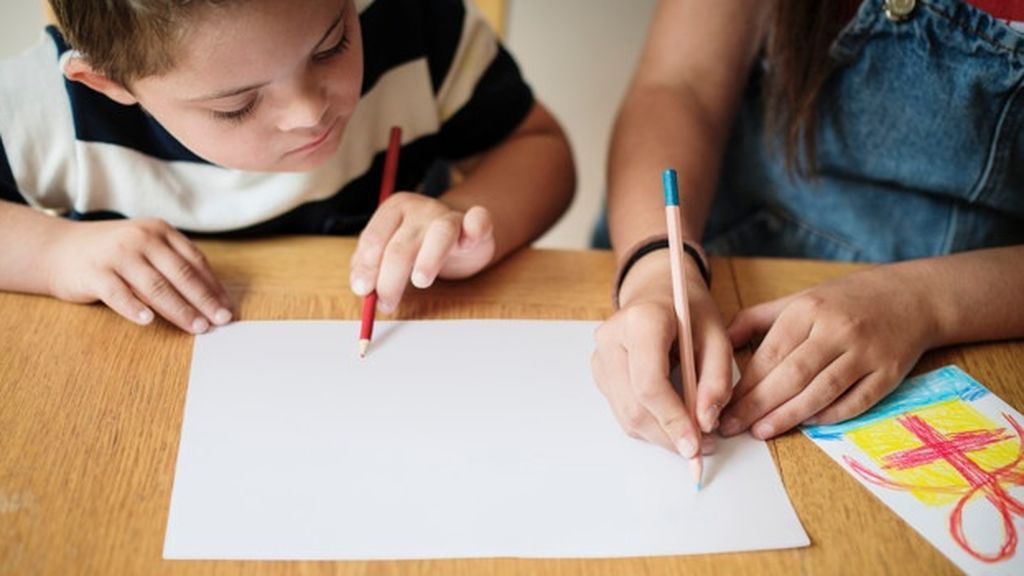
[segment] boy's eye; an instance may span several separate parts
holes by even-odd
[[[212,113],[217,119],[232,122],[240,122],[250,115],[254,109],[257,101],[258,100],[254,98],[241,108],[229,111],[225,111],[213,110]]]
[[[350,42],[347,34],[345,32],[336,44],[322,51],[316,53],[312,56],[314,61],[323,61],[329,59],[334,56],[347,50]]]

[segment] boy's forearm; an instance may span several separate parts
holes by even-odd
[[[566,138],[554,119],[538,103],[512,136],[474,161],[462,181],[440,197],[448,206],[465,211],[474,206],[481,206],[489,210],[494,221],[496,250],[494,261],[537,238],[563,214],[571,202],[575,186],[575,175],[571,152]]]
[[[47,256],[62,227],[69,224],[60,219],[21,205],[0,201],[0,250],[0,290],[42,294],[51,294]]]
[[[1024,245],[980,250],[946,256],[910,261],[886,266],[882,272],[891,275],[897,288],[919,291],[929,304],[933,312],[936,329],[931,345],[935,347],[970,342],[1024,337]]]

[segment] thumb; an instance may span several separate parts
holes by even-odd
[[[493,233],[493,222],[490,213],[486,208],[479,206],[473,206],[464,214],[462,225],[462,229],[458,243],[460,248],[468,248],[476,245]]]
[[[667,386],[648,391],[641,400],[642,404],[656,421],[664,433],[673,443],[680,454],[688,459],[694,457],[700,449],[701,433],[696,427],[686,406],[673,387]]]
[[[737,313],[727,330],[728,337],[734,349],[746,345],[754,338],[765,334],[792,298],[786,297],[746,308]]]

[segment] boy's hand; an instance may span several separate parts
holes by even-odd
[[[65,231],[55,239],[48,253],[51,293],[60,299],[83,303],[102,301],[117,313],[138,324],[147,324],[154,319],[154,311],[182,329],[194,333],[203,333],[213,324],[224,324],[231,320],[230,301],[226,291],[210,270],[203,255],[191,241],[164,221],[152,219],[93,222],[68,222]]]
[[[353,291],[361,297],[376,289],[379,309],[387,313],[397,308],[407,284],[411,281],[415,287],[424,288],[431,286],[436,278],[461,278],[470,276],[481,270],[491,262],[495,253],[494,229],[490,213],[482,207],[474,207],[465,212],[453,209],[440,200],[414,193],[403,192],[394,194],[380,206],[361,234],[351,261],[350,283]]]
[[[690,458],[696,451],[697,433],[711,433],[717,427],[719,410],[728,402],[732,391],[732,351],[721,316],[695,266],[688,262],[691,267],[687,274],[695,358],[698,373],[697,430],[691,422],[687,408],[670,381],[671,358],[676,356],[677,322],[673,306],[668,250],[643,257],[629,272],[620,294],[621,308],[595,331],[596,348],[591,363],[596,383],[608,401],[617,420],[627,434],[656,444]],[[703,436],[701,450],[706,453],[714,449],[714,436]]]
[[[926,308],[927,297],[905,284],[884,266],[818,286],[797,294],[755,306],[739,312],[728,331],[734,346],[742,346],[760,336],[765,335],[737,384],[734,401],[722,417],[722,434],[733,435],[749,428],[755,437],[766,439],[782,433],[802,423],[825,424],[848,419],[865,411],[898,385],[930,344],[933,313]]]

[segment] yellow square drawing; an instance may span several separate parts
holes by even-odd
[[[946,505],[955,502],[969,489],[970,484],[954,463],[969,467],[975,466],[984,471],[992,471],[1012,463],[1020,451],[1020,442],[1005,422],[995,423],[963,400],[954,399],[912,410],[901,416],[884,419],[847,432],[847,438],[856,445],[892,480],[903,485],[919,486],[923,489],[910,491],[921,502],[934,506]],[[915,415],[943,441],[936,446],[930,446],[901,421]],[[933,490],[942,487],[956,488],[947,492]],[[944,449],[952,452],[944,455]],[[1024,462],[1017,467],[1024,468]]]

